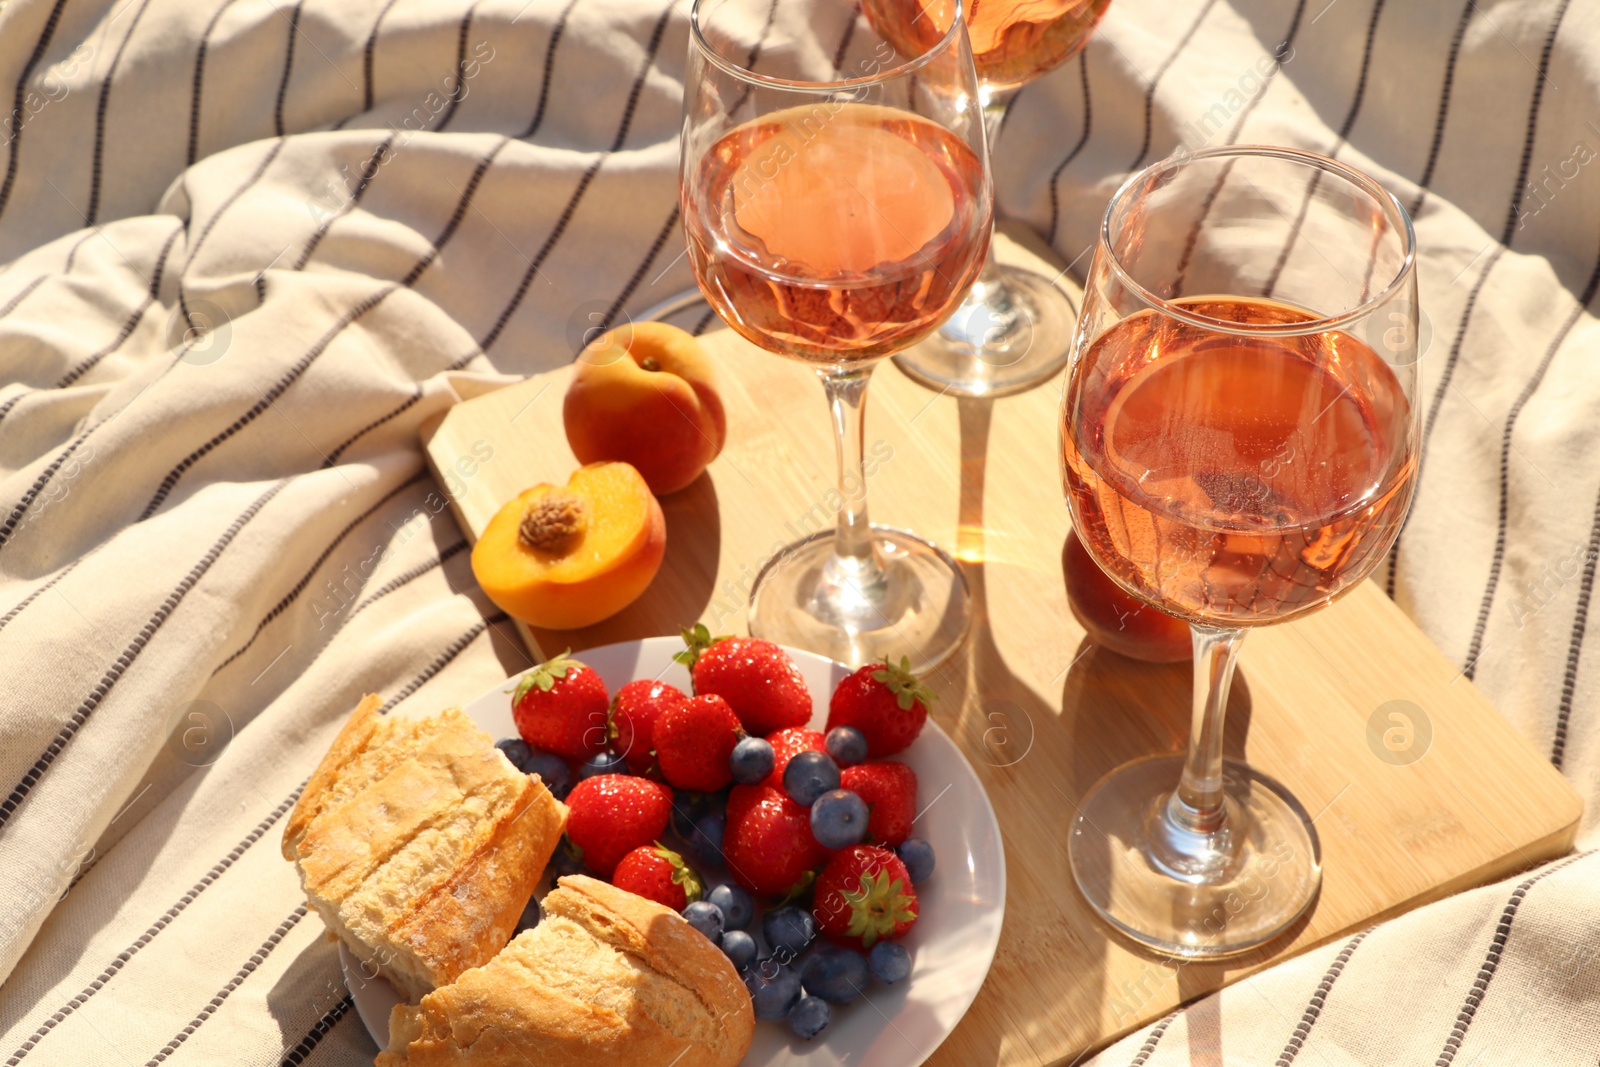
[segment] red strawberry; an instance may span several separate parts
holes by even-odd
[[[723,849],[728,869],[738,883],[752,892],[771,897],[783,896],[798,885],[826,857],[826,853],[813,837],[810,828],[810,811],[792,801],[780,791],[761,785],[737,785],[731,791],[727,805]]]
[[[687,699],[681,690],[667,683],[642,678],[626,684],[619,689],[611,705],[611,734],[616,750],[625,757],[630,770],[639,775],[650,774],[655,768],[653,729],[661,714],[669,708]]]
[[[590,667],[569,657],[569,650],[527,671],[513,691],[512,707],[514,720],[522,739],[530,745],[572,761],[583,761],[603,751],[609,742],[607,719],[609,700],[604,684]]]
[[[894,852],[874,846],[853,845],[836,853],[816,879],[813,912],[821,933],[835,943],[864,950],[872,947],[879,940],[897,940],[910,930],[918,918],[918,901],[906,868]]]
[[[672,805],[672,792],[667,786],[638,777],[623,775],[598,775],[579,782],[567,796],[568,809],[567,837],[582,851],[582,860],[590,869],[605,877],[610,877],[622,858],[634,849],[651,844],[661,837],[667,827]]]
[[[691,668],[694,691],[697,695],[714,694],[723,697],[736,713],[748,734],[764,737],[780,729],[806,725],[812,716],[812,700],[797,666],[779,646],[763,640],[739,637],[712,637],[703,623],[682,630],[686,648],[674,658]]]
[[[785,767],[793,756],[804,751],[825,751],[825,736],[820,732],[803,728],[795,727],[779,731],[766,738],[774,749],[774,770],[762,784],[783,792],[782,778]]]
[[[713,695],[699,695],[666,709],[655,723],[654,736],[658,765],[667,782],[676,788],[701,792],[714,792],[731,782],[729,757],[742,735],[739,719],[723,698]]]
[[[841,788],[855,792],[868,805],[869,815],[867,833],[870,840],[896,847],[910,835],[913,821],[917,813],[917,780],[914,770],[895,760],[844,768],[841,774]]]
[[[682,911],[688,904],[701,898],[703,885],[698,875],[686,865],[679,854],[658,844],[632,849],[617,865],[611,880],[614,886],[661,904],[675,911]]]
[[[880,758],[899,753],[909,746],[921,732],[927,716],[927,704],[937,696],[912,674],[906,656],[897,667],[885,657],[884,663],[864,666],[839,684],[831,698],[827,729],[848,725],[859,729],[867,739],[869,758]]]

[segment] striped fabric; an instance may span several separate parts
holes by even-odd
[[[475,693],[527,664],[506,623],[473,585],[464,544],[414,445],[419,426],[468,388],[569,360],[572,336],[686,288],[674,177],[688,5],[673,0],[7,0],[0,12],[0,255],[0,656],[7,688],[0,744],[0,1050],[6,1064],[366,1064],[374,1053],[275,840],[309,770],[361,692],[432,706]],[[1600,5],[1565,0],[1118,0],[1089,52],[1017,98],[996,153],[1000,201],[1081,266],[1106,198],[1129,170],[1184,145],[1263,140],[1331,152],[1377,175],[1415,212],[1423,253],[1427,453],[1416,510],[1380,582],[1591,801],[1600,797],[1600,650],[1584,651],[1600,541],[1595,297],[1600,278]],[[1466,893],[1289,962],[1126,1038],[1095,1063],[1594,1064],[1600,1027],[1600,858],[1585,852],[1499,885]]]

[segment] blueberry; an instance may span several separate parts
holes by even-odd
[[[751,935],[741,930],[730,930],[723,934],[720,948],[740,973],[744,972],[755,959],[757,952],[756,942]]]
[[[854,792],[837,788],[818,797],[812,806],[810,820],[812,833],[817,842],[827,849],[838,850],[861,842],[867,831],[869,813],[866,803]]]
[[[816,924],[810,912],[802,908],[790,905],[769,911],[763,917],[763,932],[767,945],[774,955],[784,957],[791,960],[798,957],[810,944],[816,935]]]
[[[685,840],[686,850],[702,867],[721,868],[725,863],[722,848],[725,825],[725,815],[720,812],[712,812],[700,817]]]
[[[730,755],[729,768],[735,782],[751,785],[757,784],[770,775],[773,769],[775,757],[771,744],[765,740],[757,737],[746,737],[738,742]]]
[[[809,1040],[815,1037],[828,1027],[830,1019],[830,1010],[827,1003],[813,996],[806,996],[798,1000],[790,1010],[787,1017],[790,1029],[799,1037]]]
[[[707,793],[688,791],[678,791],[674,795],[671,817],[671,825],[681,838],[686,840],[692,835],[694,826],[703,816],[723,810],[726,798],[721,792]]]
[[[578,775],[579,781],[599,775],[626,775],[630,773],[625,760],[622,756],[609,752],[602,752],[592,757],[581,766]]]
[[[873,979],[886,984],[893,984],[906,978],[911,968],[909,953],[898,941],[879,941],[871,949],[868,956],[868,963]]]
[[[736,884],[729,883],[713,888],[706,897],[708,901],[716,905],[723,911],[726,930],[745,930],[753,918],[754,900],[748,892]]]
[[[765,1021],[781,1021],[800,997],[801,987],[800,979],[793,969],[769,958],[757,962],[744,973],[744,982],[751,995],[754,1014],[757,1019]]]
[[[867,986],[869,979],[868,960],[860,953],[850,949],[826,945],[807,959],[802,969],[802,980],[806,992],[833,1004],[844,1005],[851,1003]]]
[[[821,794],[840,788],[840,769],[826,753],[806,750],[793,756],[786,767],[783,776],[784,787],[789,797],[802,806],[810,806]]]
[[[724,927],[724,917],[720,908],[710,902],[702,900],[688,904],[684,909],[682,915],[689,925],[704,935],[716,945],[720,946]]]
[[[914,885],[919,885],[930,878],[935,868],[935,855],[931,844],[925,839],[912,837],[902,842],[897,851]]]
[[[570,789],[572,783],[570,771],[565,761],[556,756],[533,748],[520,738],[506,738],[496,742],[496,747],[500,749],[517,769],[525,774],[537,774],[556,799],[563,799]]]
[[[848,767],[862,763],[868,756],[868,745],[864,734],[857,728],[850,726],[840,726],[828,731],[825,738],[825,751],[839,767]]]

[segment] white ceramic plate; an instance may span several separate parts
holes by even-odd
[[[921,917],[904,942],[914,958],[910,979],[890,988],[873,984],[864,999],[833,1010],[831,1026],[820,1037],[808,1042],[797,1039],[783,1023],[757,1023],[755,1040],[743,1063],[747,1067],[781,1067],[848,1063],[853,1067],[916,1067],[932,1054],[967,1011],[988,973],[1000,937],[1005,903],[1005,863],[1001,836],[992,807],[976,775],[960,751],[932,722],[900,758],[918,774],[920,814],[914,830],[933,844],[937,860],[935,875],[918,890]],[[611,692],[636,678],[660,678],[688,691],[688,670],[670,659],[683,645],[678,639],[662,637],[585,650],[577,655],[597,672]],[[389,1012],[399,999],[385,981],[366,978],[357,960],[340,947],[346,982],[363,1023],[381,1048],[387,1046]],[[813,728],[822,728],[833,689],[850,669],[808,652],[789,649],[814,699]],[[474,720],[496,738],[516,735],[507,694],[518,679],[512,678],[465,706]]]

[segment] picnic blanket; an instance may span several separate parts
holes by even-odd
[[[436,707],[475,694],[528,663],[509,625],[473,584],[464,542],[419,455],[418,427],[465,390],[569,361],[575,338],[691,286],[676,208],[676,142],[687,39],[686,0],[7,0],[0,10],[0,333],[0,1054],[7,1064],[366,1064],[374,1052],[276,839],[306,775],[362,692]],[[1130,170],[1184,145],[1271,141],[1331,153],[1378,176],[1415,214],[1422,255],[1426,453],[1416,510],[1379,582],[1590,800],[1581,842],[1600,841],[1600,648],[1585,648],[1600,538],[1600,330],[1592,312],[1600,271],[1600,5],[1565,0],[1116,0],[1088,52],[1019,95],[994,152],[1000,210],[1029,222],[1080,270],[1108,195]],[[1095,1063],[1594,1064],[1600,1033],[1600,858],[1581,853],[1498,885],[1465,893],[1253,977],[1107,1049]]]

